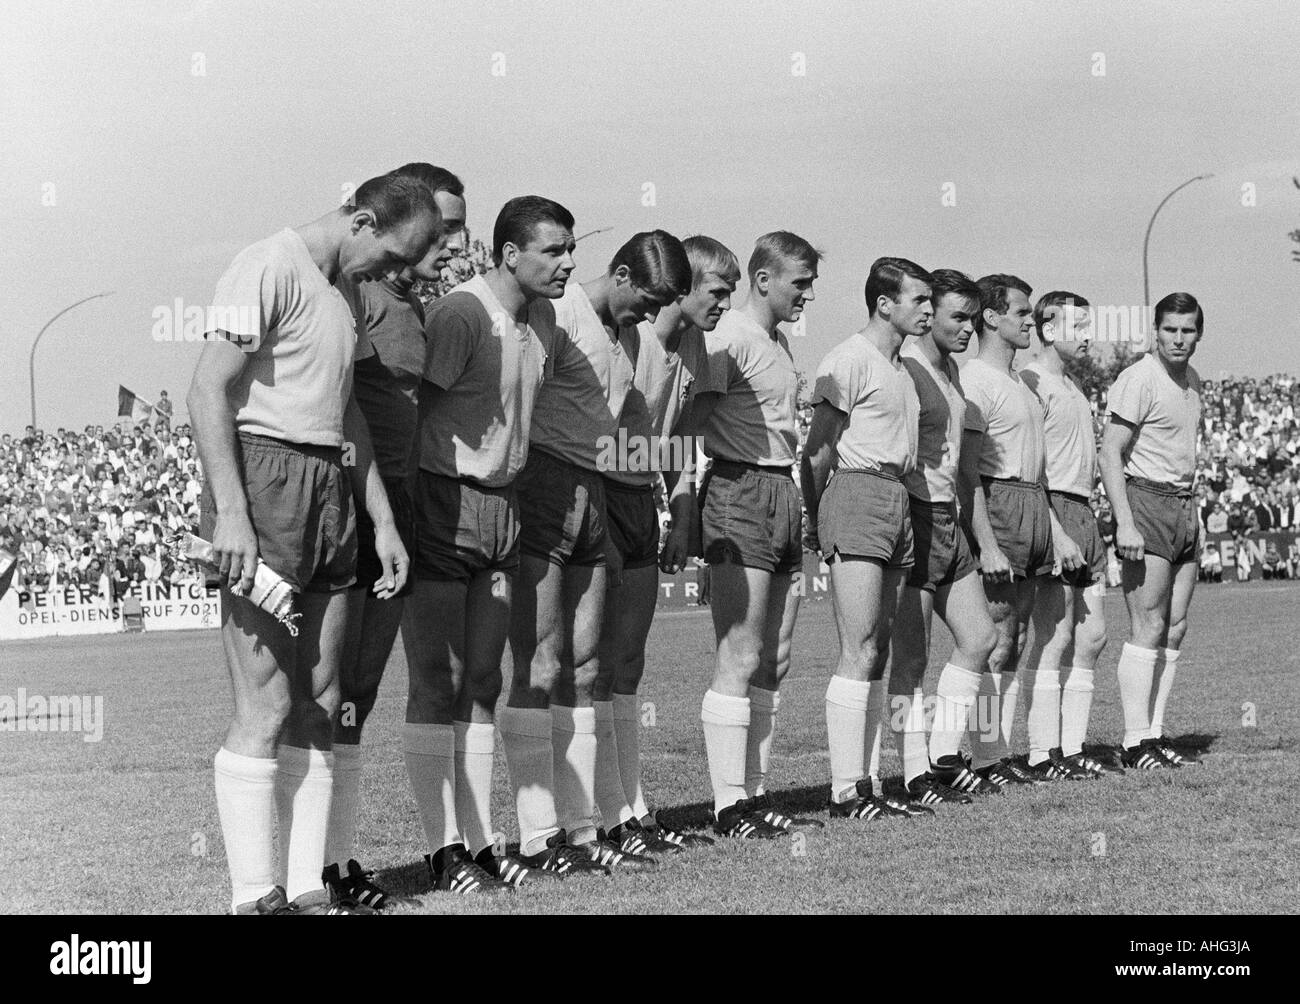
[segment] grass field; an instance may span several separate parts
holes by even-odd
[[[1194,598],[1192,624],[1169,715],[1169,732],[1206,752],[1202,767],[1035,788],[940,811],[936,817],[871,823],[836,822],[797,841],[728,843],[671,858],[656,874],[580,880],[499,900],[466,900],[429,892],[420,857],[425,850],[397,739],[405,698],[405,662],[395,653],[367,734],[369,763],[362,783],[361,857],[392,888],[422,897],[424,912],[623,913],[694,912],[999,912],[1202,913],[1294,911],[1300,892],[1295,862],[1300,853],[1300,685],[1299,589],[1289,583],[1203,586]],[[228,879],[212,789],[212,761],[227,722],[231,698],[215,631],[0,643],[0,694],[104,695],[103,741],[89,744],[79,735],[0,732],[0,788],[7,810],[0,815],[0,910],[7,912],[221,913],[228,902]],[[712,634],[706,610],[662,614],[655,623],[643,700],[653,705],[655,727],[645,730],[645,773],[650,800],[682,822],[703,821],[708,785],[698,716],[711,662]],[[806,604],[797,627],[794,665],[784,688],[769,787],[787,807],[820,813],[828,791],[823,692],[837,649],[830,605]],[[1117,742],[1122,728],[1114,671],[1127,619],[1117,591],[1106,600],[1112,638],[1098,672],[1090,741]],[[494,823],[513,837],[514,823],[502,755],[498,755]],[[951,642],[937,626],[927,694]],[[897,778],[900,769],[887,734],[883,776]],[[1017,749],[1024,750],[1023,701]]]

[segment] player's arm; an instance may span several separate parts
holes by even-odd
[[[1136,561],[1143,559],[1145,548],[1141,534],[1137,531],[1127,496],[1124,474],[1124,454],[1131,442],[1135,431],[1135,425],[1112,413],[1103,433],[1098,459],[1102,482],[1111,504],[1112,514],[1116,524],[1115,545],[1121,559]]]
[[[362,500],[375,528],[375,547],[385,574],[374,585],[374,593],[381,599],[390,598],[404,587],[409,565],[409,557],[398,533],[386,491],[374,455],[367,424],[354,396],[350,394],[343,418],[344,441],[351,446],[351,462],[347,467],[352,486],[354,498]]]
[[[669,501],[670,529],[660,556],[660,568],[667,574],[674,574],[685,566],[689,558],[696,510],[696,469],[694,439],[683,434],[682,429],[686,427],[682,417],[672,431],[676,441],[683,443],[680,470],[675,463],[667,466],[662,473]]]
[[[257,538],[249,516],[248,503],[237,459],[235,415],[229,400],[228,392],[242,372],[248,357],[224,332],[217,332],[217,336],[207,341],[198,361],[187,397],[189,416],[204,475],[217,513],[212,543],[221,577],[230,589],[245,592],[252,588],[257,562]]]
[[[979,562],[981,574],[993,580],[1009,580],[1011,576],[1010,564],[998,544],[988,516],[987,504],[979,473],[979,458],[982,450],[985,433],[974,429],[964,429],[958,472],[958,490],[961,512],[968,521],[966,530],[979,549]]]
[[[819,553],[821,548],[817,530],[820,501],[832,469],[838,444],[848,419],[848,415],[824,399],[816,403],[804,449],[800,472],[804,504],[807,514],[805,533],[805,546]]]

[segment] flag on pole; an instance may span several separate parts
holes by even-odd
[[[125,417],[137,422],[147,420],[152,416],[153,405],[123,386],[119,385],[118,398],[118,418]]]
[[[4,596],[8,589],[16,572],[16,557],[4,548],[0,546],[0,597]]]

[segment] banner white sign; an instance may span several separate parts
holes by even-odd
[[[124,630],[121,602],[110,602],[88,587],[76,586],[49,593],[29,593],[10,588],[0,600],[0,639],[27,639],[53,636],[115,633]],[[214,628],[220,625],[220,603],[217,587],[208,588],[198,581],[176,585],[165,583],[147,583],[132,587],[131,593],[140,600],[145,630],[180,630]]]

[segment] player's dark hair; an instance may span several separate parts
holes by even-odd
[[[929,284],[931,280],[930,273],[912,261],[896,257],[880,257],[872,264],[865,286],[865,297],[870,317],[875,315],[879,296],[886,296],[893,302],[897,302],[903,284],[903,280],[907,277]]]
[[[682,244],[691,267],[693,287],[702,284],[710,273],[733,285],[739,282],[741,275],[738,259],[732,251],[719,241],[703,235],[695,235],[685,239]]]
[[[442,191],[457,197],[464,197],[464,186],[461,180],[452,172],[442,167],[423,162],[412,162],[395,169],[392,173],[400,176],[412,178],[424,184],[434,193]]]
[[[663,230],[637,233],[618,250],[610,263],[608,271],[611,276],[619,267],[626,266],[634,284],[652,295],[664,306],[691,291],[691,266],[682,244],[677,238]]]
[[[557,202],[543,197],[530,195],[510,199],[501,209],[495,222],[493,232],[493,263],[498,266],[502,263],[502,250],[506,243],[512,243],[521,248],[525,247],[534,237],[537,226],[545,222],[551,222],[572,231],[574,223],[573,215]]]
[[[1165,314],[1177,314],[1196,313],[1196,328],[1199,335],[1203,330],[1204,317],[1203,311],[1199,303],[1193,295],[1185,292],[1170,293],[1164,297],[1154,306],[1154,325],[1158,329]]]
[[[1085,308],[1090,306],[1089,301],[1078,294],[1072,292],[1056,290],[1044,294],[1039,298],[1034,307],[1033,314],[1037,336],[1042,342],[1042,333],[1045,323],[1059,314],[1059,308],[1066,306]]]
[[[763,269],[778,270],[791,260],[813,270],[823,255],[804,239],[788,231],[777,231],[760,236],[757,240],[747,267],[747,271],[750,282],[754,281],[757,272]]]
[[[977,279],[977,284],[980,291],[980,309],[975,321],[976,332],[982,333],[984,325],[983,314],[985,310],[992,310],[998,313],[1004,313],[1008,307],[1008,293],[1012,288],[1023,292],[1028,298],[1032,293],[1031,287],[1017,276],[1006,274],[990,274]]]
[[[933,303],[936,308],[944,296],[951,294],[959,296],[971,302],[974,308],[974,313],[978,315],[981,296],[979,286],[966,274],[954,269],[938,269],[930,273],[930,283]]]
[[[363,209],[369,211],[374,218],[376,232],[382,232],[405,223],[427,211],[440,225],[441,216],[431,191],[416,179],[388,174],[367,180],[354,193],[351,205],[346,205],[340,210],[349,214]]]

